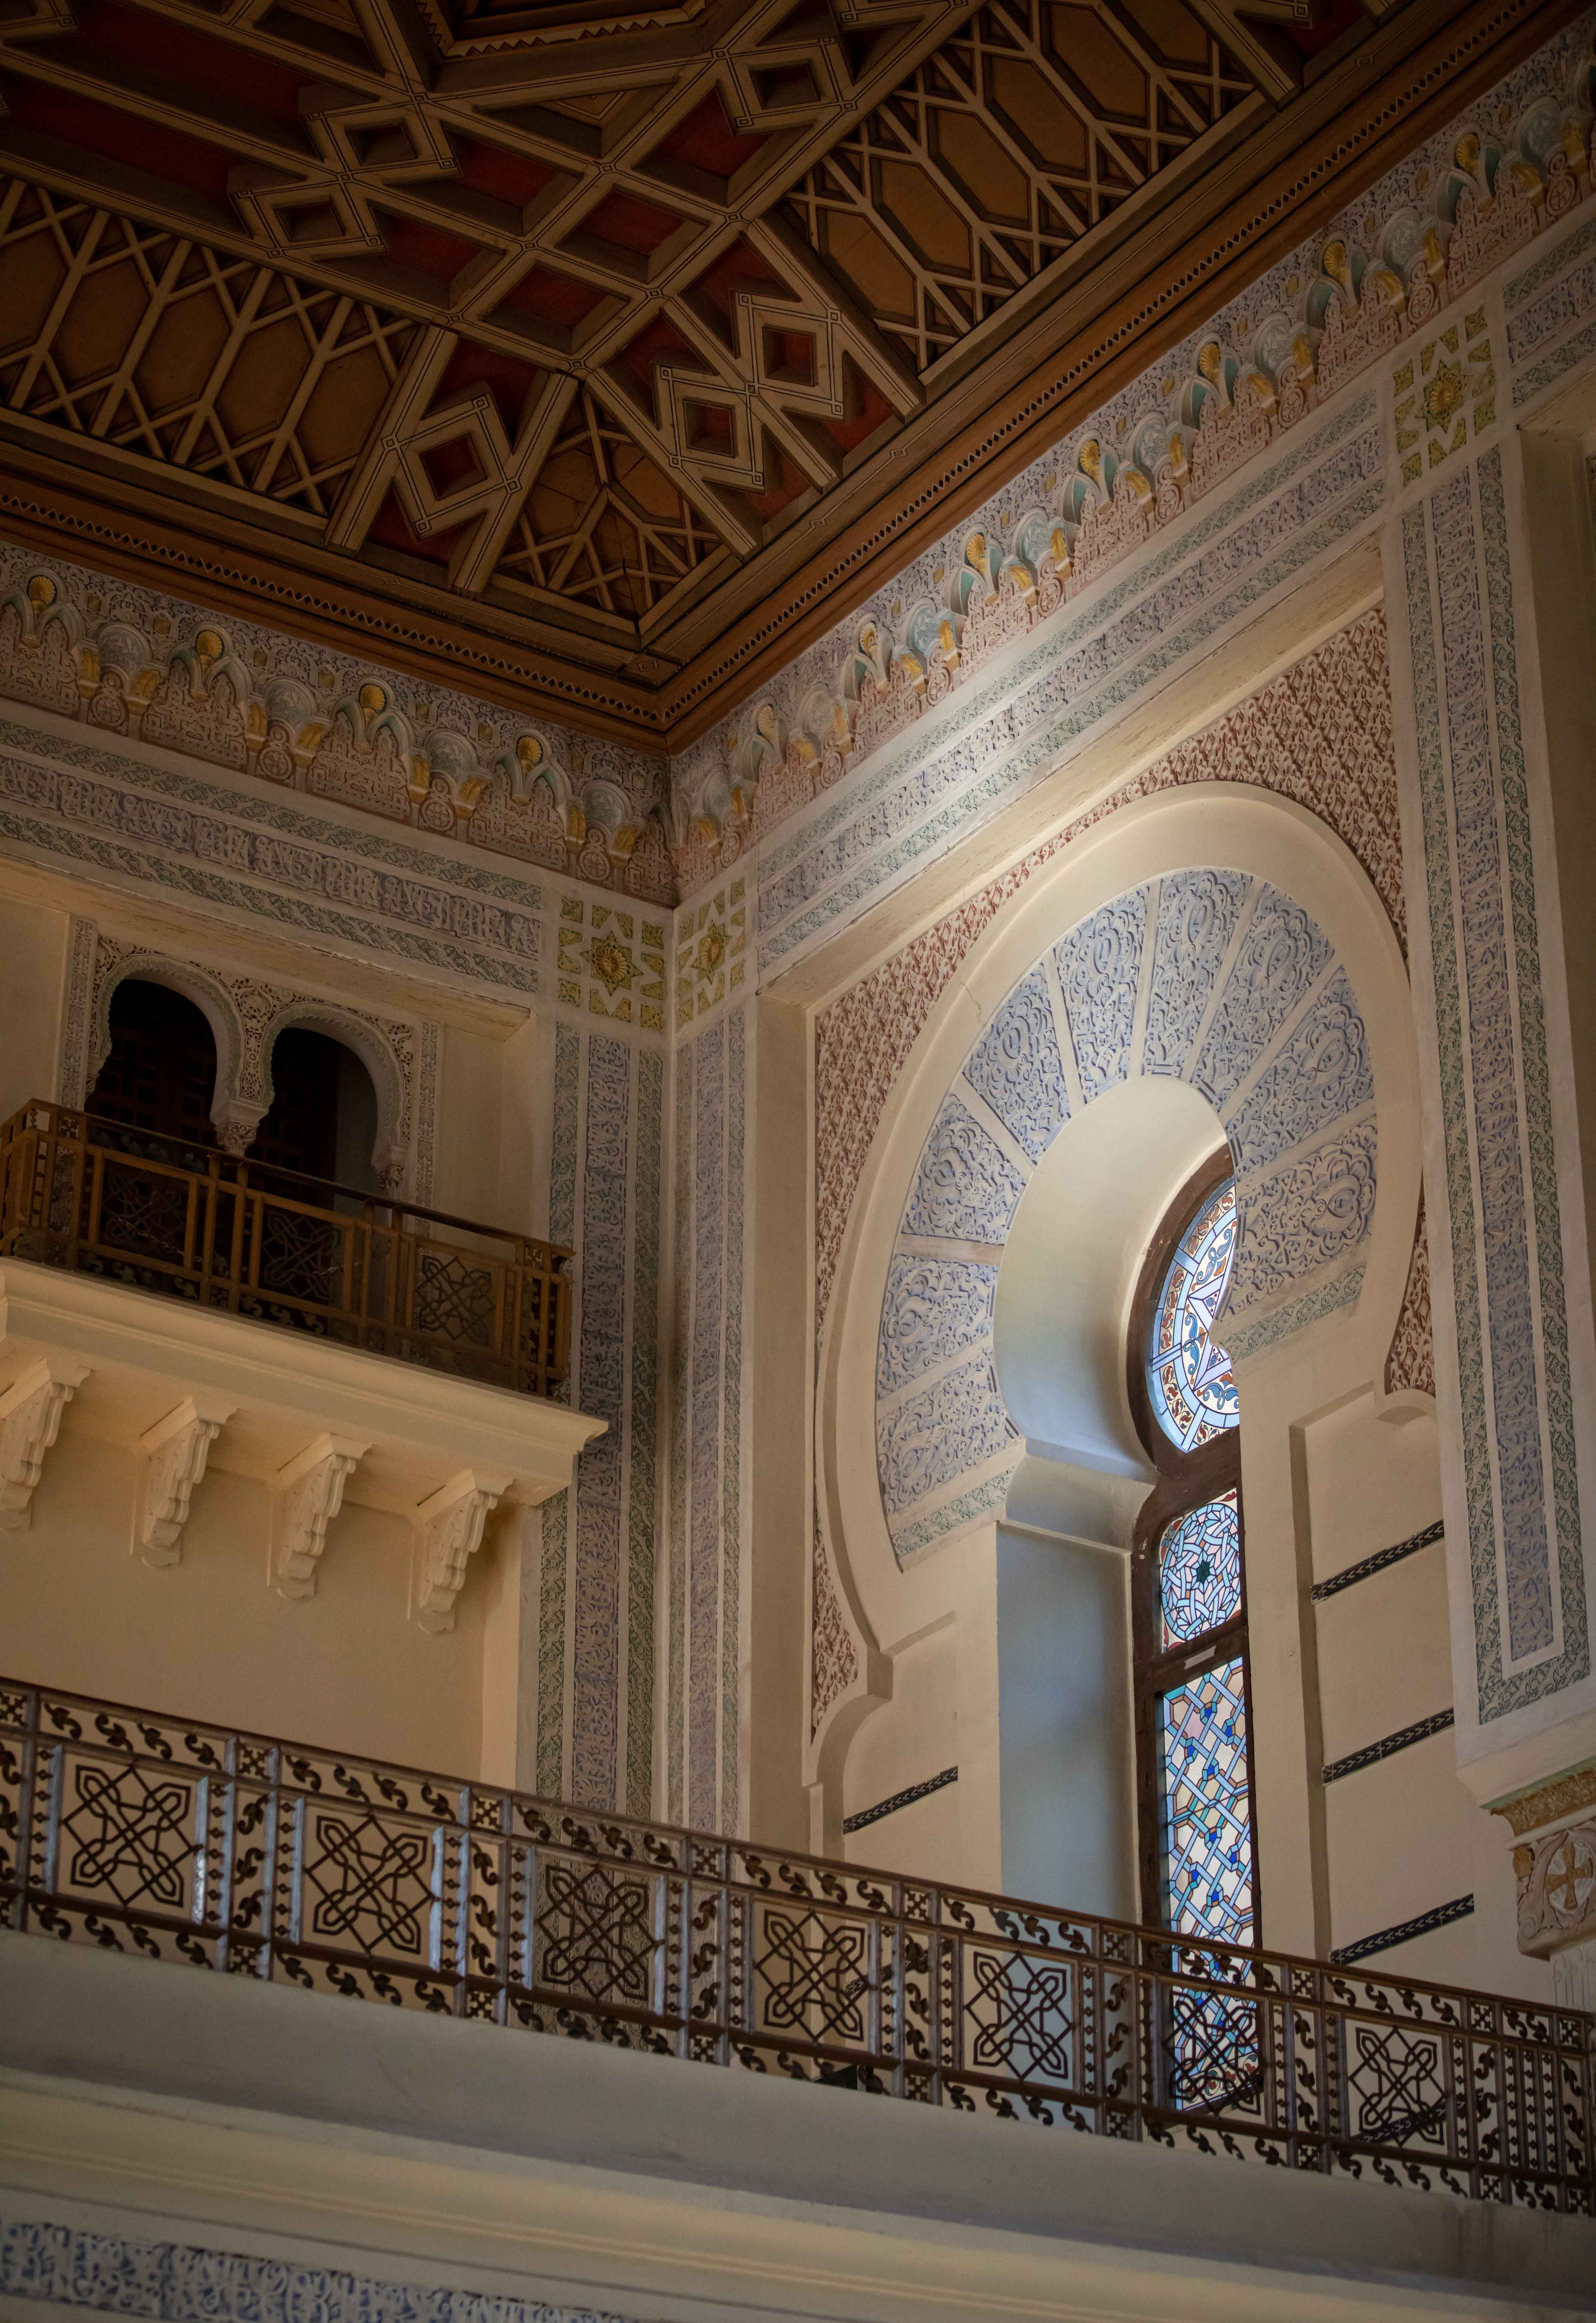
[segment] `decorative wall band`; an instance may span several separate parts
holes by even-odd
[[[274,2259],[92,2232],[54,2223],[0,2221],[0,2292],[80,2309],[161,2319],[161,2323],[211,2323],[218,2315],[250,2316],[258,2323],[292,2323],[292,2318],[313,2312],[324,2323],[371,2323],[373,2317],[403,2318],[403,2323],[620,2323],[610,2313],[463,2291],[410,2286]]]
[[[1474,1898],[1472,1893],[1436,1906],[1413,1919],[1370,1935],[1352,1944],[1331,1951],[1330,1960],[1344,1967],[1454,1923],[1474,1913]]]
[[[952,1767],[896,1794],[869,1808],[844,1819],[842,1827],[845,1833],[853,1833],[876,1823],[905,1806],[958,1781],[959,1768]]]
[[[1369,1556],[1323,1582],[1314,1584],[1311,1593],[1314,1602],[1320,1602],[1403,1559],[1413,1553],[1443,1538],[1444,1524],[1438,1520],[1411,1538]]]
[[[1454,1712],[1450,1708],[1424,1719],[1324,1767],[1321,1777],[1325,1786],[1365,1767],[1380,1761],[1454,1724]]]

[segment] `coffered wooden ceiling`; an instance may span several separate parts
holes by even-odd
[[[1069,423],[1071,402],[1189,324],[1180,282],[1206,305],[1351,186],[1302,154],[1343,152],[1365,175],[1457,88],[1426,68],[1471,12],[1424,0],[14,0],[0,24],[0,528],[88,555],[524,705],[656,743],[685,739],[914,546]],[[1543,36],[1546,7],[1495,0],[1506,40]],[[1503,44],[1457,51],[1500,72]]]

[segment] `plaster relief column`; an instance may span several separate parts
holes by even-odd
[[[1396,515],[1385,536],[1397,747],[1426,1115],[1426,1165],[1459,1768],[1481,1804],[1497,1805],[1596,1757],[1596,1689],[1591,1667],[1592,1308],[1565,969],[1541,688],[1544,655],[1531,587],[1519,438],[1513,435],[1470,463],[1459,459]]]

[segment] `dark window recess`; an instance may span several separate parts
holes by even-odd
[[[116,987],[110,1007],[111,1050],[86,1104],[95,1116],[150,1134],[208,1147],[216,1143],[209,1112],[215,1097],[217,1064],[214,1036],[205,1017],[195,1003],[161,985],[129,978]]]
[[[246,1157],[249,1163],[289,1170],[363,1191],[376,1191],[377,1181],[371,1158],[377,1128],[377,1104],[371,1078],[361,1060],[340,1042],[308,1027],[290,1026],[277,1036],[270,1058],[274,1102],[260,1125]]]

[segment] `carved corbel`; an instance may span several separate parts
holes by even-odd
[[[56,1442],[65,1407],[90,1371],[88,1364],[70,1355],[52,1354],[32,1364],[0,1398],[0,1531],[21,1532],[30,1528],[32,1499],[41,1475],[45,1456]]]
[[[267,1109],[263,1104],[240,1097],[223,1097],[213,1109],[212,1119],[219,1146],[233,1157],[241,1158],[247,1153]]]
[[[236,1407],[231,1402],[204,1392],[186,1398],[139,1439],[139,1465],[131,1551],[152,1567],[172,1566],[180,1562],[182,1531],[188,1520],[193,1492],[205,1473],[212,1444]]]
[[[433,1633],[444,1633],[454,1627],[454,1609],[469,1560],[481,1543],[486,1520],[512,1481],[509,1477],[465,1470],[417,1506],[417,1532],[412,1593],[412,1618]]]
[[[370,1446],[366,1440],[326,1431],[277,1472],[272,1492],[268,1583],[284,1597],[298,1600],[314,1596],[328,1526],[339,1511],[347,1479]]]

